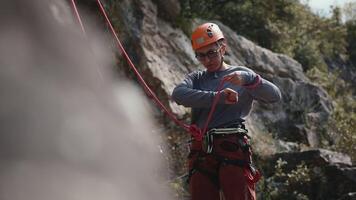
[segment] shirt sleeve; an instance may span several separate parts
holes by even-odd
[[[250,94],[253,98],[253,99],[266,103],[273,103],[281,101],[281,93],[278,87],[272,83],[264,79],[259,75],[252,71],[252,70],[248,69],[248,70],[241,73],[244,79],[245,85],[243,86]]]
[[[205,91],[197,89],[194,89],[194,85],[193,84],[194,80],[199,75],[196,73],[192,73],[187,75],[187,76],[183,81],[183,82],[176,86],[174,89],[171,97],[177,104],[182,105],[186,107],[202,108],[207,107],[211,107],[213,103],[214,98],[217,94],[217,92],[213,91]],[[221,95],[218,103],[224,102],[224,95]]]

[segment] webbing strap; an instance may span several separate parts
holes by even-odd
[[[222,156],[216,155],[215,156],[216,160],[222,163],[227,164],[235,165],[241,167],[245,167],[249,165],[248,161],[240,159],[230,159]]]
[[[187,183],[189,184],[191,178],[194,174],[198,172],[199,173],[203,174],[205,176],[218,188],[220,188],[218,173],[213,173],[208,171],[204,169],[199,167],[196,167],[189,170],[188,174]]]
[[[238,128],[212,128],[214,129],[210,129],[207,133],[210,133],[216,135],[222,135],[237,134],[239,133],[247,136],[247,131],[246,129]]]
[[[243,168],[245,168],[249,166],[249,164],[247,161],[239,159],[229,159],[222,156],[215,155],[214,157],[218,162],[217,167],[215,172],[211,172],[199,166],[200,162],[201,162],[198,157],[194,162],[192,169],[190,169],[188,174],[187,183],[189,184],[191,177],[197,172],[198,172],[208,177],[211,182],[218,188],[220,188],[219,177],[219,173],[221,165],[234,165]]]

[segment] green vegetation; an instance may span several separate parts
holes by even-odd
[[[217,1],[209,0],[180,0],[182,8],[181,17],[177,23],[181,25],[183,21],[188,21],[194,18],[200,18],[212,20],[219,20],[234,30],[239,34],[272,51],[282,53],[292,57],[302,64],[304,70],[308,77],[314,82],[322,86],[333,99],[334,109],[328,125],[328,134],[338,138],[334,145],[327,144],[323,147],[329,148],[349,154],[355,162],[356,160],[356,146],[351,144],[356,144],[356,132],[355,121],[356,117],[355,88],[352,84],[352,80],[343,80],[340,75],[342,69],[336,69],[328,67],[328,63],[347,63],[347,73],[352,70],[356,71],[356,2],[347,4],[344,9],[338,7],[334,7],[330,18],[322,17],[312,13],[310,8],[296,0],[221,0]],[[343,13],[347,21],[344,23],[342,19]]]
[[[283,53],[295,58],[305,67],[305,71],[315,66],[325,65],[322,58],[334,58],[340,55],[347,53],[346,33],[347,29],[341,21],[341,9],[336,7],[333,11],[333,15],[330,19],[326,18],[322,18],[312,13],[309,8],[295,0],[249,0],[245,1],[231,0],[213,1],[193,0],[180,0],[183,8],[181,15],[188,19],[198,17],[208,19],[214,19],[219,20],[233,29],[238,33],[264,47],[272,50],[275,52]]]
[[[259,199],[272,200],[286,199],[297,200],[306,200],[310,199],[308,196],[308,191],[302,191],[306,188],[310,187],[312,178],[314,174],[304,163],[298,164],[294,170],[288,171],[285,168],[288,162],[278,159],[275,165],[275,172],[273,176],[266,179],[262,179],[261,183],[258,186],[258,190],[260,195]]]
[[[355,89],[351,84],[346,82],[340,78],[339,73],[336,72],[332,73],[323,72],[316,68],[312,68],[314,69],[309,70],[307,74],[311,79],[314,82],[320,85],[328,91],[328,94],[332,97],[334,104],[334,109],[332,114],[329,120],[328,127],[328,132],[332,137],[336,139],[335,143],[331,146],[328,144],[324,144],[326,148],[330,148],[333,150],[340,151],[349,155],[354,163],[356,160],[356,146],[353,144],[356,144],[356,132],[355,134],[356,126],[355,122],[356,120],[356,103],[354,95]]]
[[[351,63],[352,62],[355,68],[356,64],[356,18],[355,20],[351,20],[346,23],[347,31],[347,36],[346,40],[348,44],[347,48]],[[355,6],[356,8],[356,4],[355,2]],[[355,14],[356,16],[356,13]]]

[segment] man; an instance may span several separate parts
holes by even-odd
[[[230,66],[224,62],[224,55],[226,51],[226,42],[222,32],[216,24],[212,23],[205,23],[196,28],[192,35],[192,46],[197,58],[204,66],[207,69],[203,71],[196,71],[188,74],[184,81],[177,86],[173,92],[172,97],[178,104],[192,108],[192,123],[203,130],[214,100],[220,97],[207,127],[207,131],[202,141],[198,138],[194,138],[191,147],[191,151],[189,157],[189,166],[190,170],[189,185],[192,200],[217,200],[221,198],[228,200],[255,199],[255,183],[258,178],[258,172],[251,166],[251,150],[248,137],[247,132],[243,123],[245,118],[251,110],[253,99],[266,103],[280,102],[281,96],[279,89],[273,84],[246,67],[240,66]],[[220,94],[216,91],[221,82],[224,82],[222,89]]]

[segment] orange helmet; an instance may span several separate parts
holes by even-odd
[[[224,38],[222,31],[220,29],[217,24],[211,23],[206,23],[197,27],[192,34],[192,43],[193,51],[202,47],[218,41],[219,40]]]

